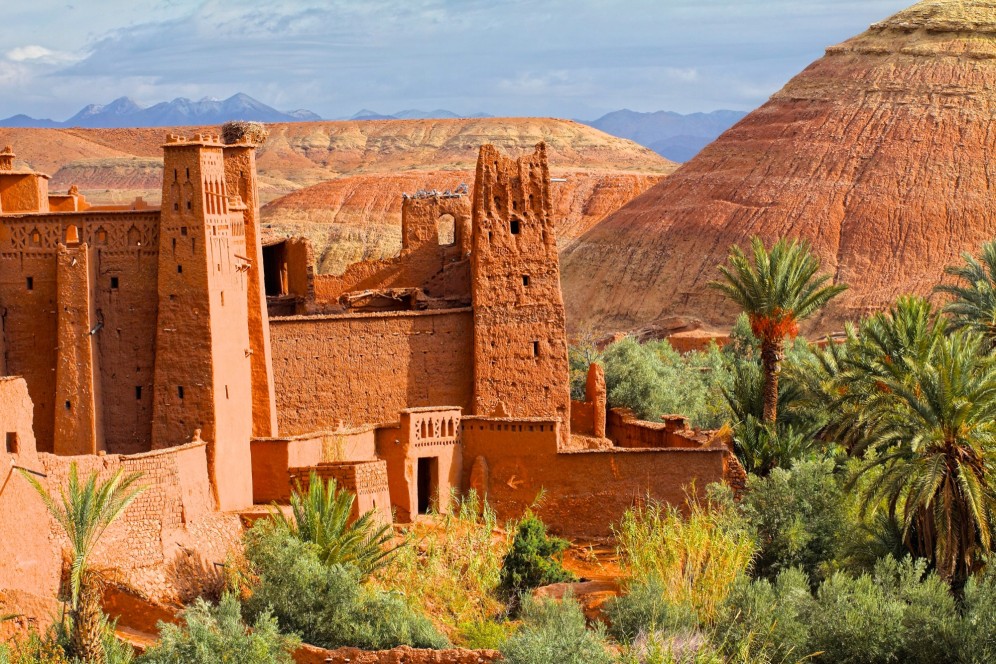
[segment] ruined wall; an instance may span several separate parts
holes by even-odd
[[[549,195],[549,173],[544,144],[540,144],[534,154],[512,161],[487,144],[480,149],[474,191],[473,248],[471,258],[474,319],[474,415],[493,415],[503,403],[509,415],[517,417],[558,417],[567,422],[570,416],[569,374],[563,301],[560,288],[559,265]],[[566,425],[560,432],[565,441],[569,431]]]
[[[342,275],[319,275],[315,280],[315,296],[320,301],[335,301],[345,292],[393,288],[424,288],[432,297],[468,298],[470,294],[467,271],[445,269],[466,258],[470,250],[470,204],[466,196],[449,197],[431,196],[423,198],[407,198],[402,205],[402,250],[397,257],[380,260],[359,262],[349,266]]]
[[[6,214],[22,212],[48,212],[48,181],[47,176],[25,171],[4,171],[0,168],[0,211]]]
[[[327,430],[340,421],[350,426],[396,421],[400,411],[409,407],[439,405],[469,407],[472,375],[472,317],[469,309],[278,318],[270,321],[274,371],[280,431],[285,435]]]
[[[198,428],[208,445],[208,463],[219,506],[223,509],[236,509],[253,503],[249,442],[252,435],[252,351],[249,338],[247,273],[252,264],[247,256],[243,205],[228,196],[222,144],[212,137],[196,136],[191,142],[175,136],[164,147],[163,209],[161,214],[159,264],[159,321],[157,330],[153,422],[153,447],[159,449],[187,442]]]
[[[638,419],[631,410],[624,408],[614,408],[609,411],[607,426],[607,435],[616,446],[627,448],[675,448],[700,447],[713,442],[713,435],[709,432],[704,432],[693,430],[684,416],[674,415],[665,416],[663,422],[650,422]]]
[[[109,452],[131,453],[150,450],[151,438],[153,364],[157,300],[156,296],[158,227],[158,212],[98,212],[51,215],[0,215],[0,316],[6,339],[6,372],[25,377],[34,405],[34,425],[40,451],[54,451],[58,310],[56,257],[59,245],[73,236],[90,248],[89,309],[96,349],[100,358],[98,390],[104,403],[102,423],[106,445]],[[84,302],[73,300],[73,306],[84,306]]]
[[[518,518],[534,501],[541,490],[546,497],[537,511],[554,532],[577,537],[606,537],[628,508],[649,498],[680,505],[686,501],[686,491],[693,485],[701,493],[709,483],[723,481],[727,450],[720,448],[646,450],[624,449],[558,452],[559,423],[551,420],[502,418],[464,418],[463,441],[465,459],[463,485],[483,491],[501,519]]]
[[[351,514],[353,521],[368,512],[374,512],[376,521],[383,525],[392,523],[391,501],[389,489],[387,465],[384,460],[372,460],[325,462],[311,466],[289,468],[289,475],[292,483],[299,483],[303,492],[308,490],[312,473],[324,483],[334,479],[338,488],[346,490],[354,494],[354,499]]]

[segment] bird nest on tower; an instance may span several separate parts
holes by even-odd
[[[232,121],[225,123],[222,127],[222,134],[224,142],[229,145],[243,143],[250,143],[256,145],[260,145],[264,143],[268,137],[269,133],[265,125],[260,122],[244,121]]]

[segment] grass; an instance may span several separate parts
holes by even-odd
[[[498,528],[494,511],[472,491],[462,499],[452,499],[452,514],[440,515],[437,519],[418,521],[405,532],[407,546],[402,547],[387,566],[375,574],[374,583],[384,588],[399,592],[411,603],[421,608],[448,637],[459,644],[488,639],[482,633],[495,617],[503,615],[506,607],[498,597],[502,561],[510,546],[511,538]]]

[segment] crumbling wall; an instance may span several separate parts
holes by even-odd
[[[691,428],[686,417],[678,415],[665,415],[662,422],[652,422],[641,420],[628,408],[612,408],[609,413],[606,433],[616,446],[627,448],[665,448],[700,447],[713,442],[713,435],[709,432],[698,431]]]
[[[728,450],[721,446],[648,450],[624,449],[558,452],[559,422],[552,421],[479,418],[464,418],[463,442],[465,458],[463,484],[485,493],[501,519],[517,518],[533,504],[540,493],[545,493],[537,512],[555,533],[579,537],[608,537],[627,509],[648,499],[683,505],[692,489],[702,496],[708,483],[723,481]]]
[[[458,299],[470,299],[469,270],[456,269],[457,264],[464,262],[470,251],[470,205],[466,196],[429,196],[421,198],[407,198],[402,205],[402,250],[397,257],[372,261],[364,261],[350,265],[342,275],[319,275],[315,280],[315,295],[318,301],[335,301],[346,292],[395,288],[422,288],[431,297]],[[453,226],[453,238],[440,237],[441,220],[448,217]]]
[[[472,370],[472,317],[469,309],[280,318],[271,320],[271,337],[280,431],[288,435],[327,430],[340,422],[349,426],[396,421],[399,411],[409,407],[440,405],[469,407]]]
[[[289,468],[290,481],[300,484],[302,491],[308,490],[312,473],[323,483],[334,479],[338,488],[349,491],[354,494],[354,499],[351,514],[353,521],[368,512],[374,512],[376,521],[382,524],[392,523],[391,501],[389,489],[387,465],[385,461],[372,459],[353,461],[324,462],[313,466]]]

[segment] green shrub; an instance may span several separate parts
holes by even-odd
[[[472,649],[483,649],[500,650],[504,645],[512,632],[513,623],[493,620],[479,620],[465,623],[460,625],[458,634],[460,644],[464,647]]]
[[[706,351],[681,354],[674,350],[667,341],[652,341],[641,344],[630,336],[606,348],[602,356],[605,372],[609,406],[631,408],[638,417],[649,420],[659,420],[665,414],[680,414],[688,417],[693,425],[703,428],[717,428],[729,419],[729,413],[722,395],[723,388],[730,380],[721,351],[713,343]]]
[[[389,524],[379,524],[375,520],[375,512],[369,511],[354,521],[350,521],[355,497],[351,491],[338,489],[334,478],[324,482],[313,471],[310,476],[308,491],[302,491],[300,483],[296,482],[290,498],[294,519],[288,519],[279,509],[274,512],[277,523],[289,533],[301,540],[318,546],[322,562],[327,565],[348,564],[356,567],[365,578],[384,565],[397,550],[388,546],[393,536],[393,527]]]
[[[799,567],[813,579],[827,576],[844,543],[847,531],[856,526],[848,520],[847,500],[834,470],[833,461],[798,461],[788,470],[776,467],[767,478],[749,477],[747,491],[741,503],[741,510],[751,525],[758,548],[752,570],[754,576],[773,579],[781,572],[793,567]]]
[[[432,648],[446,647],[448,641],[437,632],[428,619],[417,612],[399,595],[362,585],[360,572],[351,565],[324,565],[320,558],[320,549],[315,545],[288,535],[285,530],[267,521],[259,521],[245,536],[245,554],[251,572],[256,578],[251,587],[251,596],[245,601],[244,612],[249,619],[257,620],[270,611],[283,630],[298,633],[306,643],[327,648],[350,646],[371,649],[386,649],[401,645]]]
[[[519,523],[510,549],[504,558],[500,582],[501,588],[508,594],[513,595],[522,591],[554,583],[575,581],[576,577],[564,568],[562,562],[563,553],[571,546],[568,541],[547,535],[545,523],[529,510]]]
[[[722,653],[713,646],[707,634],[700,630],[689,630],[677,632],[654,632],[647,634],[640,634],[631,645],[625,647],[622,655],[619,660],[619,664],[728,664]],[[751,664],[760,664],[752,661]]]
[[[239,602],[234,596],[226,594],[215,607],[200,598],[183,612],[184,626],[160,624],[160,641],[137,660],[136,664],[214,664],[218,662],[237,662],[241,664],[291,664],[293,659],[291,654],[299,642],[296,637],[282,635],[274,618],[264,611],[250,628],[243,622]]]
[[[698,622],[694,609],[686,604],[676,604],[669,601],[667,589],[658,577],[652,577],[631,582],[626,589],[626,593],[607,602],[604,610],[610,624],[610,634],[622,643],[631,643],[641,636],[661,632],[671,633],[697,628]],[[652,643],[647,647],[654,647]]]
[[[537,600],[527,597],[523,603],[522,612],[523,627],[508,639],[501,650],[503,657],[508,664],[608,664],[611,660],[606,649],[604,629],[601,625],[591,630],[587,629],[584,615],[579,605],[569,596],[562,601],[550,600]]]
[[[70,660],[65,653],[65,649],[59,642],[56,630],[51,630],[44,635],[32,630],[27,637],[16,643],[6,644],[0,643],[0,664],[70,664]]]
[[[965,664],[987,664],[996,661],[996,585],[996,561],[991,560],[985,572],[969,579],[964,589],[963,608],[963,615],[959,629],[958,640],[959,661]]]

